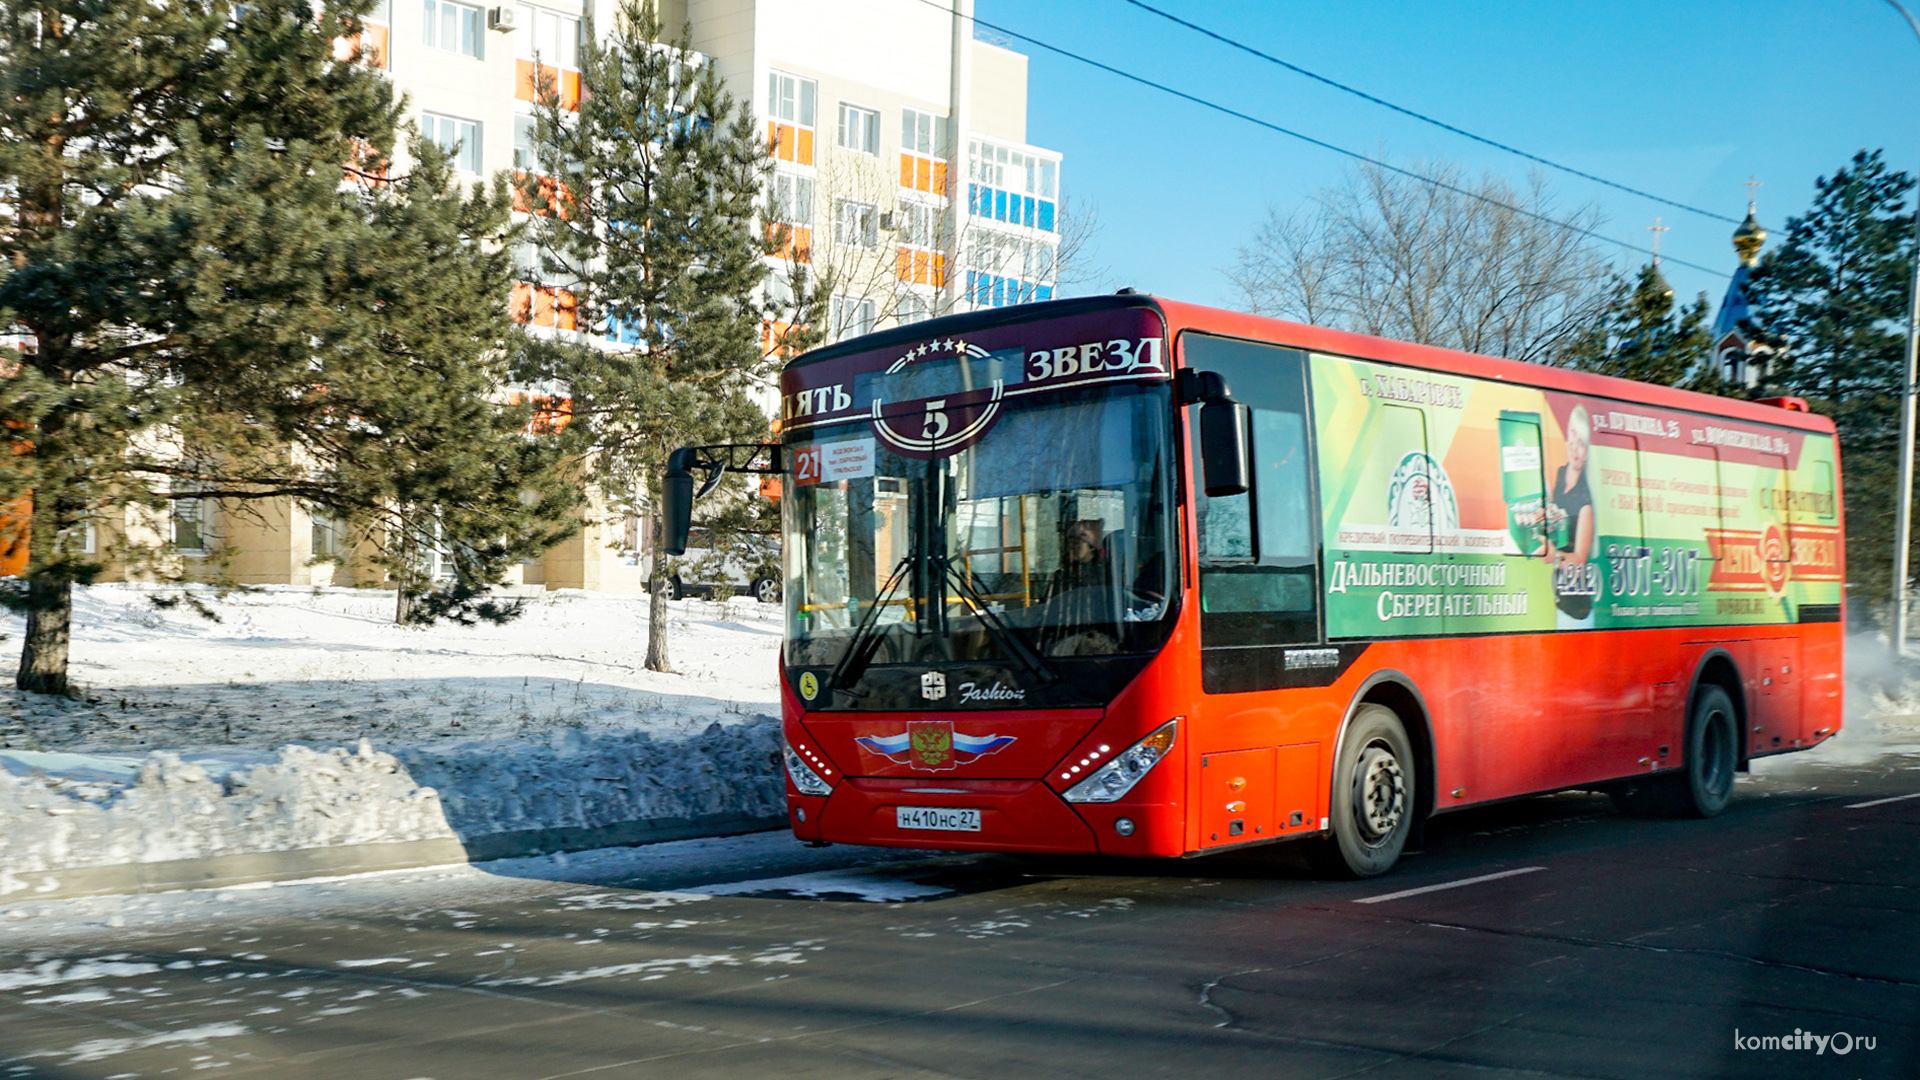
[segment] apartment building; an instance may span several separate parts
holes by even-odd
[[[785,244],[769,260],[772,289],[781,290],[799,264],[832,277],[829,335],[834,339],[949,312],[1052,298],[1056,282],[1060,154],[1026,142],[1027,57],[973,35],[972,0],[937,7],[922,0],[660,0],[660,16],[670,32],[689,27],[691,48],[711,62],[733,95],[762,119],[775,161],[767,195]],[[614,20],[614,0],[466,3],[455,0],[381,0],[360,42],[365,60],[389,74],[424,135],[455,151],[456,166],[477,178],[531,166],[536,56],[567,105],[580,100],[580,41],[590,25],[605,35]],[[267,506],[250,515],[223,515],[217,505],[185,501],[174,514],[171,538],[187,560],[219,557],[222,572],[245,583],[382,584],[314,558],[349,554],[354,537],[297,504]],[[584,530],[520,571],[516,585],[640,592],[646,585],[642,521],[592,512]],[[513,311],[535,333],[573,336],[614,349],[622,342],[579,323],[568,291],[537,279],[529,250],[516,255],[527,278],[514,286]],[[762,344],[776,352],[788,327],[769,324]]]

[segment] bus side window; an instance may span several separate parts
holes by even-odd
[[[1297,644],[1319,640],[1318,538],[1307,423],[1304,356],[1296,350],[1189,333],[1181,338],[1188,366],[1221,373],[1235,398],[1252,409],[1253,486],[1248,494],[1210,499],[1203,494],[1197,471],[1193,488],[1198,529],[1203,648]]]

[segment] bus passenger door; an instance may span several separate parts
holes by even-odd
[[[1579,702],[1567,702],[1567,772],[1556,784],[1643,771],[1657,761],[1659,745],[1673,746],[1673,732],[1649,729],[1656,694],[1671,694],[1679,679],[1675,671],[1648,663],[1663,651],[1649,648],[1649,613],[1659,598],[1653,595],[1654,557],[1646,530],[1646,501],[1650,496],[1637,437],[1593,430],[1586,471],[1592,502],[1592,538],[1585,565],[1562,565],[1561,578],[1572,583],[1584,573],[1585,584],[1568,586],[1568,593],[1590,587],[1584,619],[1569,617],[1568,607],[1579,613],[1582,606],[1561,598],[1561,627],[1580,622],[1582,632],[1559,635],[1560,686],[1582,686]]]
[[[1316,688],[1332,684],[1339,670],[1325,667],[1303,668],[1287,656],[1323,642],[1320,617],[1319,534],[1307,408],[1305,357],[1296,350],[1188,333],[1179,338],[1187,366],[1223,375],[1236,399],[1252,409],[1252,486],[1246,494],[1208,499],[1196,467],[1192,485],[1198,547],[1202,697],[1194,711],[1189,739],[1189,835],[1195,848],[1223,846],[1318,829],[1325,805],[1323,752],[1340,714]]]
[[[1792,590],[1793,565],[1792,552],[1795,530],[1788,463],[1784,456],[1761,455],[1761,474],[1767,492],[1760,501],[1763,517],[1760,523],[1759,550],[1760,567],[1768,599],[1766,621],[1788,625],[1776,630],[1762,631],[1755,642],[1753,681],[1758,684],[1750,695],[1765,744],[1762,751],[1802,744],[1811,732],[1802,731],[1799,686],[1800,649],[1798,616]]]
[[[1841,536],[1839,525],[1836,478],[1831,460],[1806,461],[1806,456],[1824,437],[1808,436],[1804,443],[1801,474],[1807,489],[1794,503],[1791,513],[1792,576],[1797,624],[1798,659],[1791,676],[1799,712],[1798,731],[1804,745],[1832,733],[1842,719],[1838,672],[1842,669],[1843,630],[1840,624]]]

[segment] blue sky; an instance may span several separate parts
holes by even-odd
[[[1688,2],[1588,4],[1377,0],[1368,4],[1245,0],[1149,0],[1152,4],[1331,78],[1501,142],[1615,181],[1738,218],[1745,212],[1746,179],[1759,177],[1759,217],[1778,244],[1786,217],[1808,207],[1816,178],[1840,168],[1860,147],[1882,148],[1893,167],[1920,172],[1920,41],[1884,0],[1783,3]],[[1203,109],[1016,40],[1011,45],[1030,56],[1029,141],[1064,152],[1064,189],[1096,206],[1101,222],[1093,259],[1106,270],[1101,289],[1130,285],[1180,299],[1236,307],[1236,292],[1222,272],[1271,204],[1290,209],[1341,177],[1351,163],[1326,151]],[[977,17],[1394,164],[1446,158],[1470,170],[1524,179],[1529,163],[1406,118],[1231,50],[1117,0],[976,0]],[[1566,205],[1595,204],[1606,216],[1605,234],[1645,247],[1655,215],[1664,219],[1663,254],[1724,270],[1716,276],[1668,264],[1668,278],[1683,299],[1705,290],[1716,307],[1734,263],[1729,225],[1558,174],[1548,178]],[[1638,266],[1645,257],[1613,247],[1618,266]]]

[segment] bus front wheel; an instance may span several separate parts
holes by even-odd
[[[1367,704],[1356,713],[1337,756],[1330,812],[1331,837],[1323,841],[1319,860],[1324,869],[1340,877],[1365,878],[1383,874],[1395,864],[1406,843],[1417,807],[1415,787],[1416,770],[1410,741],[1401,720],[1393,710],[1378,704]]]

